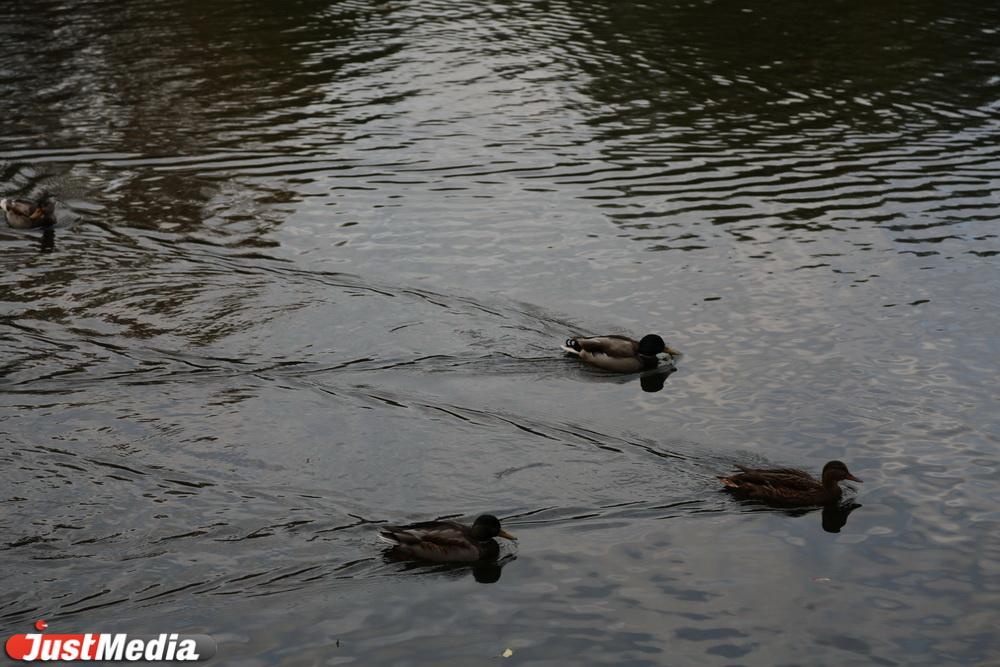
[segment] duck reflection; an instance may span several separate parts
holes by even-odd
[[[431,574],[429,573],[441,574],[453,578],[461,578],[471,573],[476,582],[484,584],[494,584],[501,578],[503,568],[509,563],[516,559],[515,555],[509,555],[494,561],[485,561],[463,564],[454,563],[450,564],[439,564],[402,560],[391,553],[392,549],[387,549],[383,554],[384,562],[401,565],[397,572],[418,574],[422,573]]]
[[[53,227],[48,227],[43,230],[40,240],[39,251],[43,253],[53,252],[55,248],[55,232]]]
[[[675,366],[666,366],[644,373],[640,375],[640,385],[643,391],[647,393],[656,393],[663,389],[666,379],[677,370]]]
[[[848,516],[856,509],[862,507],[861,503],[845,502],[843,503],[829,504],[822,509],[822,526],[824,531],[832,533],[839,533],[842,527],[846,524]]]
[[[587,379],[596,382],[605,382],[617,384],[626,384],[634,381],[638,378],[642,391],[649,393],[655,393],[662,390],[668,377],[677,371],[676,367],[671,364],[666,364],[639,374],[623,375],[615,375],[599,370],[589,370],[583,371]]]
[[[851,513],[863,505],[850,501],[831,503],[822,506],[821,517],[821,524],[824,531],[831,533],[839,533],[846,524],[848,518]],[[788,516],[799,517],[816,512],[818,508],[814,507],[784,511]]]

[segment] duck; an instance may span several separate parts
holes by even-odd
[[[379,528],[379,537],[393,545],[387,554],[399,560],[415,560],[440,563],[464,563],[496,560],[500,553],[499,544],[492,538],[499,537],[516,541],[516,537],[502,529],[498,518],[494,515],[485,514],[476,518],[471,526],[453,521],[440,520],[421,522],[405,525],[386,525]]]
[[[4,198],[0,199],[0,210],[4,211],[8,223],[12,228],[25,229],[45,227],[55,224],[55,202],[50,196],[46,195],[37,200]]]
[[[723,490],[748,499],[758,500],[768,504],[790,507],[823,506],[838,502],[843,494],[838,482],[846,480],[862,483],[862,480],[851,474],[844,463],[836,459],[825,464],[822,470],[821,479],[816,479],[803,470],[787,468],[777,469],[758,469],[736,466],[741,472],[731,475],[718,477],[725,487]]]
[[[660,336],[655,334],[648,334],[638,341],[626,336],[612,334],[599,336],[568,338],[562,348],[566,352],[577,357],[585,363],[604,370],[621,373],[634,373],[655,368],[661,363],[657,355],[665,353],[671,358],[681,355],[678,351],[668,346]]]
[[[0,198],[0,210],[4,211],[8,223],[12,228],[25,229],[48,227],[55,224],[55,201],[50,197],[46,195],[38,200]]]

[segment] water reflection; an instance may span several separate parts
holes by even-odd
[[[503,569],[517,558],[515,554],[508,554],[495,561],[485,561],[462,564],[436,564],[401,560],[392,555],[391,549],[386,549],[383,553],[384,562],[398,564],[399,568],[395,571],[400,573],[427,574],[442,574],[452,578],[461,578],[471,573],[476,582],[484,584],[496,583],[501,577]]]
[[[849,515],[855,510],[863,506],[861,504],[849,501],[844,503],[832,504],[824,507],[822,511],[822,526],[825,532],[838,533],[845,526]]]
[[[667,652],[684,664],[794,662],[832,628],[847,638],[827,650],[830,662],[847,662],[852,647],[881,664],[983,662],[995,653],[986,616],[998,593],[987,555],[997,552],[995,400],[997,211],[997,5],[919,0],[872,8],[851,0],[829,3],[495,1],[474,12],[455,2],[135,0],[41,1],[23,4],[51,39],[13,20],[0,25],[0,91],[11,103],[0,118],[0,175],[10,191],[35,192],[56,181],[81,222],[49,234],[2,234],[1,269],[16,281],[0,301],[0,446],[12,531],[0,567],[22,585],[0,598],[3,622],[58,613],[155,629],[159,615],[254,638],[227,661],[312,661],[296,619],[306,614],[370,642],[355,664],[479,664],[468,648],[496,635],[495,617],[509,618],[540,664],[563,664],[565,654],[586,654],[594,664],[650,664]],[[443,581],[370,576],[372,551],[346,516],[382,517],[452,506],[456,501],[552,516],[537,538],[553,558],[521,560],[485,617],[477,600],[453,609],[468,630],[451,645],[425,646],[434,621],[421,612],[420,590],[434,600]],[[867,539],[778,544],[755,523],[696,502],[707,471],[750,441],[764,458],[816,461],[834,451],[886,474],[853,524]],[[638,379],[644,392],[669,391],[672,401],[647,400],[627,378],[568,368],[552,351],[566,331],[642,327],[653,321],[673,322],[691,363]],[[835,553],[848,594],[807,614],[790,576]],[[774,577],[773,605],[731,579],[734,540],[714,522],[731,519],[761,578]],[[463,583],[498,578],[503,563],[448,567]],[[855,506],[823,509],[824,530],[841,530]],[[355,616],[328,615],[330,597],[351,598]],[[858,601],[868,595],[880,613],[858,625]],[[552,591],[529,611],[524,595]],[[768,639],[788,635],[788,655]],[[386,633],[399,615],[413,626]]]
[[[781,509],[782,514],[792,517],[802,517],[820,511],[821,525],[825,532],[834,533],[839,533],[846,524],[851,512],[863,506],[851,500],[846,500],[838,503],[833,503],[825,505],[820,508],[816,507],[789,509]],[[744,501],[751,504],[757,504],[753,501]]]
[[[587,367],[579,368],[579,374],[589,382],[623,385],[638,381],[643,392],[654,393],[661,391],[664,387],[667,379],[679,369],[671,363],[664,363],[656,368],[640,373],[625,374],[613,373]],[[574,366],[579,366],[581,362],[571,357],[574,361]]]
[[[55,232],[53,228],[50,227],[43,230],[42,234],[39,241],[39,248],[40,252],[51,252],[55,250]]]
[[[943,238],[956,245],[968,243],[973,235],[926,233],[930,227],[975,228],[981,235],[991,233],[961,212],[966,205],[997,211],[975,193],[990,186],[979,171],[980,160],[995,160],[996,40],[992,30],[979,27],[999,20],[998,7],[947,6],[926,0],[912,0],[903,15],[893,9],[844,13],[850,2],[798,7],[782,2],[770,4],[767,11],[714,2],[680,4],[599,2],[573,8],[589,38],[579,38],[588,48],[566,49],[574,66],[587,71],[582,108],[613,171],[604,178],[582,179],[620,230],[652,251],[696,253],[737,242],[737,253],[759,260],[780,260],[771,243],[785,239],[817,245],[787,269],[808,267],[844,270],[840,258],[858,247],[886,247],[897,253],[940,252],[937,247],[913,248]],[[912,207],[913,184],[918,182],[924,207]],[[950,164],[939,172],[933,164]],[[831,186],[841,194],[828,197]]]
[[[663,389],[666,379],[677,370],[675,366],[669,365],[654,370],[645,372],[640,375],[640,384],[643,391],[649,393],[656,393]]]

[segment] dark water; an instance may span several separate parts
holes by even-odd
[[[54,237],[0,227],[0,421],[1,629],[5,637],[44,617],[55,631],[197,632],[218,640],[217,665],[530,665],[1000,665],[999,337],[1000,11],[994,2],[765,3],[181,1],[10,2],[0,33],[0,155],[4,195],[54,192],[61,202]],[[414,568],[382,561],[371,524],[486,512],[499,514],[521,543],[500,574],[460,568]],[[738,463],[796,465],[814,470],[839,457],[863,480],[850,516],[795,515],[739,504],[719,493],[714,476]],[[568,333],[659,332],[686,354],[660,389],[582,369],[557,351]]]

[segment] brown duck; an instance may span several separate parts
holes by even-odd
[[[737,466],[741,472],[727,476],[718,476],[728,491],[740,497],[762,501],[768,504],[790,507],[825,505],[838,501],[843,493],[838,483],[843,480],[849,480],[861,483],[862,481],[851,474],[843,462],[834,460],[827,463],[823,468],[820,481],[816,479],[806,472],[798,469],[756,469]]]
[[[430,521],[398,526],[388,525],[379,528],[380,537],[394,546],[389,551],[389,555],[400,560],[417,560],[442,563],[453,563],[497,560],[499,553],[499,546],[493,538],[500,537],[512,540],[518,539],[503,530],[497,517],[490,515],[481,515],[469,526],[453,521]]]
[[[0,208],[5,214],[8,224],[12,227],[18,229],[27,229],[45,227],[55,224],[55,202],[47,195],[36,201],[21,199],[14,199],[6,198],[0,199]]]

